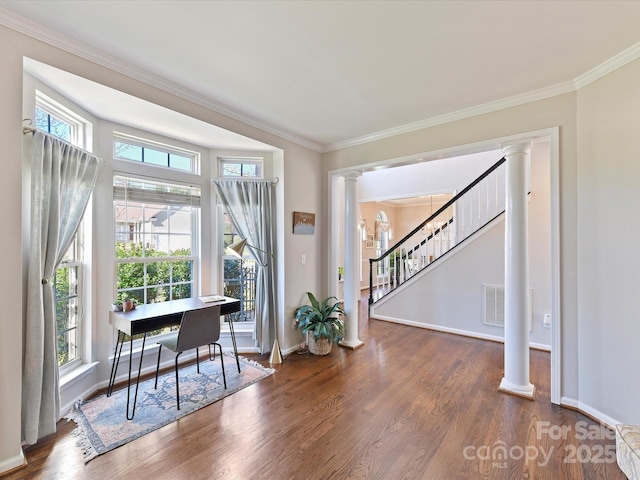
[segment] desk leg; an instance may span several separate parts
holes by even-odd
[[[107,396],[111,396],[116,376],[122,349],[125,334],[118,330],[118,335],[116,344],[114,350],[114,356],[107,392]],[[118,351],[118,345],[121,346]]]
[[[135,391],[131,413],[129,417],[130,394],[131,382],[131,375],[133,344],[133,336],[130,337],[130,350],[129,369],[127,391],[127,397],[126,416],[128,420],[132,420],[134,417],[138,391],[142,364],[145,344],[146,340],[146,333],[144,333],[142,342],[142,346],[139,365]]]
[[[234,328],[233,323],[233,321],[228,321],[229,325],[234,352],[236,359],[237,366],[239,374],[241,372],[239,358],[237,350],[237,346],[236,341]],[[215,353],[215,348],[214,351]]]

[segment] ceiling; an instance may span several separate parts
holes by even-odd
[[[576,90],[576,80],[627,49],[636,49],[640,41],[640,1],[473,1],[186,1],[114,1],[0,0],[0,21],[101,63],[121,66],[120,70],[244,121],[316,149],[324,151],[413,128],[417,125],[509,100]]]

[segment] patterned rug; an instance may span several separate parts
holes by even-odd
[[[224,389],[219,357],[214,361],[200,361],[200,374],[196,373],[196,364],[180,368],[180,411],[176,407],[175,371],[173,369],[158,378],[158,390],[154,389],[155,376],[140,383],[134,419],[128,421],[125,414],[127,397],[127,388],[114,392],[109,398],[105,394],[79,404],[64,417],[74,421],[78,426],[74,432],[79,438],[77,444],[83,450],[85,463],[100,455],[127,443],[236,392],[271,375],[276,371],[244,358],[240,357],[241,373],[238,373],[233,354],[225,353],[225,366],[227,389]],[[131,397],[133,400],[134,388],[132,385]]]

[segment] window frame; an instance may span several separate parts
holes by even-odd
[[[72,297],[77,299],[75,327],[65,330],[64,335],[70,330],[75,330],[75,348],[76,354],[74,359],[58,366],[60,375],[68,373],[87,362],[86,356],[89,349],[85,330],[87,329],[87,306],[89,302],[90,285],[85,285],[89,280],[85,274],[87,260],[90,256],[90,252],[86,251],[87,245],[86,238],[90,213],[87,210],[68,250],[73,250],[73,259],[60,261],[53,278],[54,299],[56,307],[56,344],[61,334],[57,328],[57,307],[60,301],[68,301]],[[62,138],[47,129],[45,132],[82,149],[89,150],[87,144],[87,134],[91,124],[82,117],[36,89],[35,94],[35,112],[40,110],[62,122],[70,126],[69,139]],[[55,278],[62,268],[76,268],[76,294],[72,296],[57,297]]]
[[[248,180],[264,178],[264,157],[260,156],[230,156],[226,155],[217,157],[218,169],[219,178],[224,179]],[[221,283],[223,289],[225,282],[224,269],[225,261],[230,260],[236,260],[241,261],[241,269],[245,261],[256,263],[247,248],[241,260],[232,255],[226,254],[225,249],[225,237],[229,234],[225,234],[225,218],[228,214],[220,203],[218,203],[218,218],[220,219],[218,227],[219,234],[219,242],[222,247],[220,257],[221,267]],[[253,321],[234,321],[234,329],[249,330],[253,331],[255,327],[255,316]],[[239,164],[241,167],[240,175],[226,175],[224,167],[229,164]],[[258,175],[243,175],[242,169],[244,165],[250,165],[257,166]],[[233,237],[239,236],[234,227]],[[226,321],[224,327],[229,328]]]
[[[70,140],[62,139],[69,143],[83,149],[88,150],[87,141],[87,134],[89,122],[85,119],[71,110],[65,107],[40,91],[36,89],[36,97],[35,102],[36,108],[41,110],[71,126]],[[46,131],[55,136],[52,132]]]
[[[163,143],[144,138],[134,136],[119,132],[113,132],[112,146],[113,148],[113,157],[115,160],[127,162],[139,165],[149,166],[167,170],[173,172],[177,172],[198,175],[200,175],[201,163],[200,153],[173,145]],[[129,145],[143,149],[143,157],[140,161],[116,155],[116,146],[117,142],[125,143]],[[168,154],[167,166],[151,162],[144,162],[144,149]],[[170,155],[189,157],[191,161],[191,166],[189,170],[172,167],[170,165]]]
[[[147,299],[147,289],[157,287],[168,287],[170,291],[174,286],[190,283],[191,287],[190,297],[196,297],[200,288],[201,250],[201,205],[192,205],[190,215],[190,255],[186,256],[167,255],[161,256],[117,257],[115,249],[117,243],[121,241],[118,236],[122,234],[117,227],[116,207],[118,202],[122,202],[127,200],[118,199],[114,189],[112,197],[113,221],[113,295],[114,299],[118,298],[119,293],[134,289],[118,289],[118,266],[122,264],[141,263],[144,269],[143,284],[134,288],[143,291],[143,299]],[[146,272],[147,265],[154,263],[169,262],[181,262],[184,261],[191,261],[191,282],[173,282],[171,275],[169,283],[151,285],[147,283],[148,277]],[[165,177],[141,175],[137,173],[131,173],[113,170],[112,184],[116,184],[116,178],[122,178],[136,181],[188,188],[197,190],[201,199],[202,192],[200,184],[188,183]],[[152,200],[147,203],[140,199],[133,199],[132,203],[136,205],[160,205]],[[159,338],[169,332],[163,331],[150,337]],[[167,202],[164,206],[186,206],[186,204],[178,205]],[[134,337],[134,349],[141,341]],[[138,235],[148,235],[144,230],[136,233]],[[170,232],[160,234],[170,236]],[[168,300],[172,299],[171,292]],[[170,170],[175,173],[179,170]],[[147,164],[143,169],[149,168]]]
[[[238,156],[220,156],[218,159],[218,172],[219,178],[232,179],[260,179],[264,178],[264,157]],[[241,170],[240,175],[230,175],[225,173],[225,165],[230,165],[235,164],[240,165]],[[245,165],[258,166],[258,175],[244,175],[242,171]]]

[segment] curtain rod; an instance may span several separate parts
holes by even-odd
[[[228,180],[232,180],[248,182],[262,182],[267,181],[274,185],[280,182],[279,177],[274,177],[270,180],[266,179],[251,177],[222,177],[211,180],[211,182]]]
[[[23,134],[30,134],[35,133],[36,129],[29,126],[24,126],[23,124]],[[28,125],[32,125],[33,123],[33,121],[31,119],[27,118],[22,120],[24,124],[24,122],[28,122]]]

